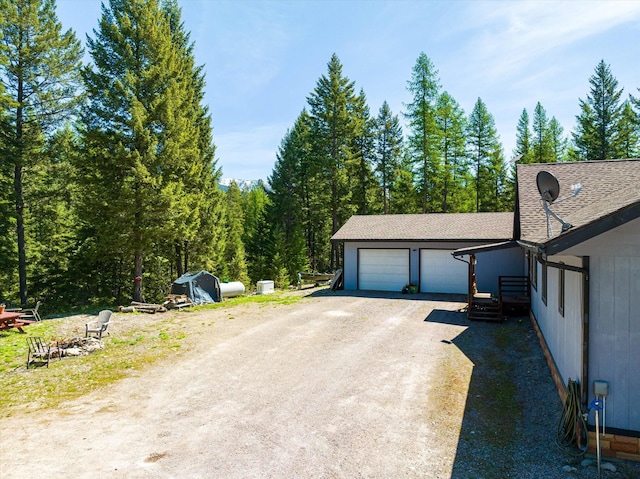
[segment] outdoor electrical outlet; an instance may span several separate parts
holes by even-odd
[[[596,380],[595,382],[594,380],[594,395],[597,397],[606,397],[608,394],[608,383],[605,381],[600,380]]]

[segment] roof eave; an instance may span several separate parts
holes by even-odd
[[[637,202],[574,230],[569,230],[557,237],[543,243],[538,244],[538,249],[549,255],[557,254],[617,227],[625,224],[640,217],[640,202]]]
[[[507,249],[517,247],[520,245],[514,240],[509,240],[496,243],[482,245],[473,247],[461,248],[457,250],[452,253],[454,257],[462,256],[469,254],[474,254],[492,251]]]
[[[331,238],[331,242],[420,242],[422,243],[445,242],[466,243],[471,242],[494,243],[506,241],[510,241],[510,238],[455,238],[457,239],[445,238],[438,239],[430,238],[413,238],[415,239],[405,238],[401,239],[395,238],[377,238],[373,239],[371,238]]]

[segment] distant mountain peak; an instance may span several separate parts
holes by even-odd
[[[225,178],[220,180],[219,184],[220,184],[223,190],[227,190],[232,182],[235,182],[241,190],[251,190],[257,187],[261,180],[246,180],[234,178]]]

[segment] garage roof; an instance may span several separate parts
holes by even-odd
[[[490,213],[444,213],[420,214],[369,215],[365,216],[359,215],[352,216],[332,237],[332,241],[446,241],[483,240],[497,241],[511,239],[513,227],[513,213],[492,212]]]

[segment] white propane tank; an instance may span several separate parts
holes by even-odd
[[[233,282],[220,282],[220,290],[222,298],[230,298],[245,295],[245,287],[243,283],[238,281]]]

